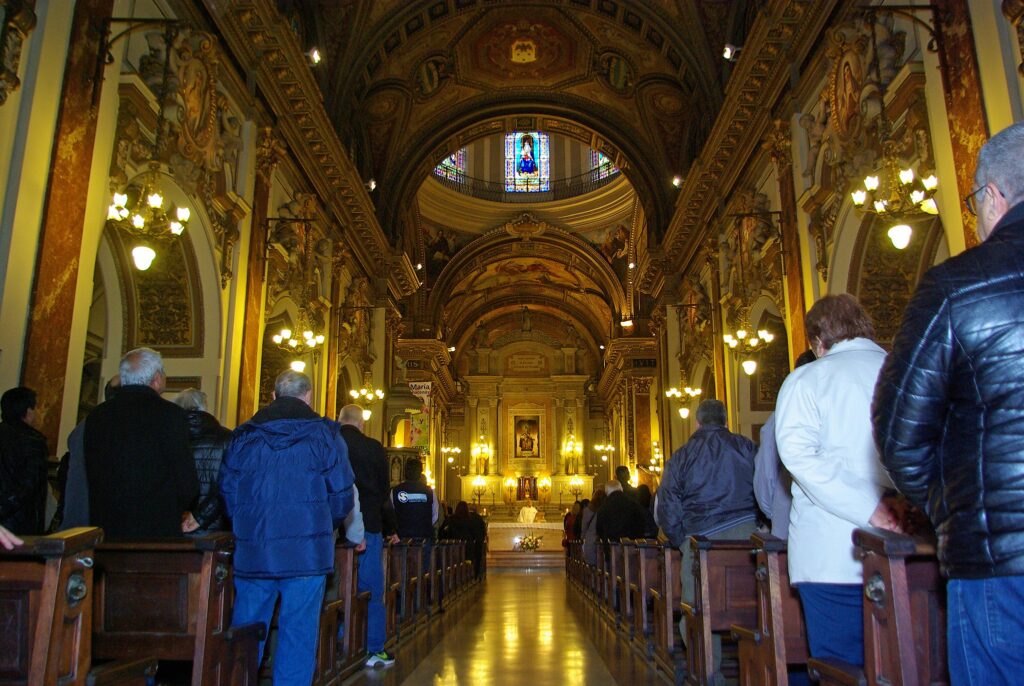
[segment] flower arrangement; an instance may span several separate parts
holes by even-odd
[[[522,552],[529,551],[535,551],[539,549],[543,535],[537,536],[531,534],[527,534],[520,537],[516,537],[514,540],[515,547],[514,549]]]

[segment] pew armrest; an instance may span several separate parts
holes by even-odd
[[[761,632],[755,629],[737,625],[732,625],[730,630],[733,638],[740,642],[750,642],[756,645],[760,645],[762,638]]]
[[[822,686],[867,686],[867,681],[862,669],[848,663],[839,660],[828,658],[817,659],[813,658],[808,661],[808,671],[813,679],[817,680]]]
[[[116,685],[121,686],[133,684],[143,685],[149,682],[155,676],[157,669],[157,660],[152,658],[144,658],[130,661],[114,661],[92,668],[86,677],[86,686],[109,686]]]

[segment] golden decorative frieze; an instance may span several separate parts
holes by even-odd
[[[0,28],[0,105],[4,104],[9,96],[20,87],[20,81],[17,75],[20,67],[22,47],[28,35],[36,25],[35,0],[0,0],[0,14],[2,21]]]

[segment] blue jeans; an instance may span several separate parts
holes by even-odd
[[[383,595],[384,591],[383,548],[382,534],[366,532],[365,537],[366,549],[358,555],[358,592],[370,592],[367,621],[367,649],[370,654],[383,651],[386,639],[386,614]]]
[[[863,589],[861,585],[852,584],[802,583],[797,585],[804,616],[810,655],[816,658],[834,658],[862,668],[864,662],[863,613]]]
[[[277,686],[309,686],[314,676],[320,616],[322,608],[326,577],[322,575],[270,579],[234,577],[236,595],[232,621],[233,627],[257,621],[270,626],[278,596],[282,599],[278,618],[278,636],[273,663],[273,683]],[[262,661],[265,641],[260,642],[260,661]]]
[[[951,682],[954,686],[990,686],[1020,684],[1024,670],[1024,654],[1021,649],[1024,632],[1024,576],[1007,576],[984,579],[951,579],[947,585],[948,656]]]

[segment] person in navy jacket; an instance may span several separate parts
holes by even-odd
[[[273,665],[274,685],[309,685],[313,677],[320,611],[327,577],[334,569],[334,532],[353,508],[354,476],[338,423],[316,415],[309,405],[312,392],[310,378],[289,369],[276,378],[273,402],[236,429],[221,468],[220,487],[236,539],[234,570],[236,595],[233,626],[263,621],[268,627],[279,595],[278,640]]]

